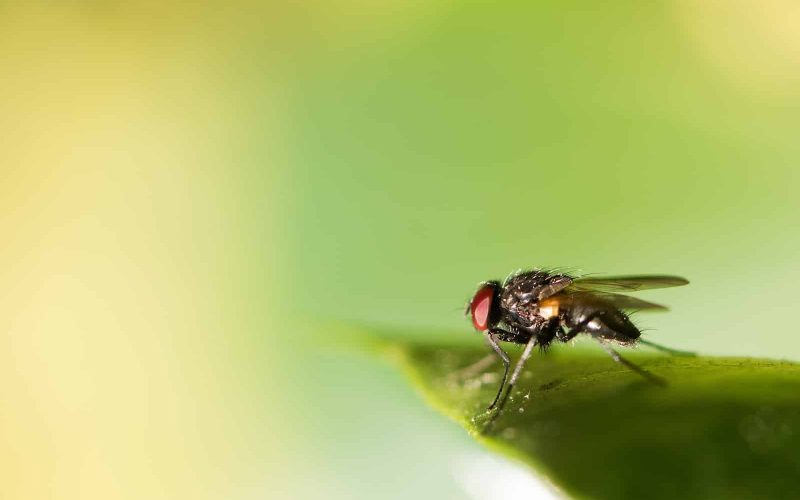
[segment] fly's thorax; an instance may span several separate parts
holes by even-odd
[[[540,302],[534,301],[522,301],[509,300],[502,301],[504,321],[517,327],[525,329],[537,328],[552,318],[559,316],[561,309],[557,301],[544,301]]]
[[[504,292],[515,297],[521,301],[535,300],[538,296],[539,291],[546,285],[551,277],[548,273],[541,271],[530,271],[518,274],[509,278],[504,285]]]
[[[538,273],[526,273],[510,278],[503,287],[501,297],[501,304],[504,309],[520,313],[527,311],[530,312],[536,308],[536,302],[544,282],[546,276]]]
[[[517,327],[527,328],[535,324],[538,317],[537,312],[537,305],[533,302],[517,300],[519,299],[512,295],[504,294],[501,300],[501,306],[503,313],[503,319],[504,321]]]
[[[544,271],[535,270],[526,272],[510,277],[504,284],[501,295],[501,307],[505,313],[506,319],[522,328],[531,328],[536,327],[553,318],[559,317],[563,308],[555,294],[573,280],[568,276],[550,274]]]

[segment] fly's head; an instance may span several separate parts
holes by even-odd
[[[477,331],[485,331],[497,324],[499,322],[501,313],[500,302],[501,284],[496,281],[488,281],[481,284],[469,303],[466,313],[470,314],[473,325]]]

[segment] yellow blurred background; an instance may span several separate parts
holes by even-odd
[[[254,152],[272,149],[269,78],[257,82],[237,54],[248,33],[239,33],[236,27],[269,19],[267,9],[249,13],[221,4],[142,2],[5,2],[0,8],[0,137],[0,230],[4,236],[0,251],[0,384],[3,394],[0,498],[242,498],[268,491],[274,442],[268,440],[269,365],[258,331],[269,323],[252,311],[269,307],[266,280],[273,250],[264,236],[270,231],[270,180],[277,166],[271,157],[247,158]],[[251,132],[241,123],[257,113],[261,129]],[[259,186],[250,185],[246,169],[258,170]],[[257,87],[260,101],[253,104],[251,87]]]
[[[72,498],[464,498],[452,458],[479,452],[476,445],[421,404],[395,373],[378,363],[330,349],[319,323],[465,328],[456,312],[476,282],[531,265],[573,265],[592,272],[674,272],[694,280],[687,293],[670,295],[677,313],[648,323],[670,333],[671,345],[711,353],[800,358],[800,339],[784,324],[794,311],[798,266],[797,194],[800,61],[799,6],[791,1],[614,2],[610,5],[512,2],[464,5],[452,2],[117,2],[112,1],[0,2],[0,387],[4,402],[0,418],[0,498]]]

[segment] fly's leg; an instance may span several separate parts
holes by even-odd
[[[461,380],[466,380],[484,372],[488,368],[494,364],[497,360],[497,355],[493,352],[488,354],[479,360],[467,366],[453,372],[448,376]]]
[[[499,409],[502,410],[505,403],[506,399],[510,394],[520,375],[525,365],[532,354],[534,346],[539,342],[539,334],[533,333],[526,344],[522,354],[516,364],[513,372],[507,386],[506,392],[500,403]],[[554,318],[543,325],[540,334],[546,334],[545,338],[552,339],[552,335],[546,335],[560,328],[560,322]]]
[[[572,328],[567,332],[559,336],[559,340],[564,343],[566,343],[572,340],[575,336],[582,331],[582,330],[576,327],[577,328]]]
[[[654,375],[635,364],[624,358],[600,338],[594,337],[612,358],[616,362],[635,372],[649,381],[658,385],[666,385],[666,381],[658,376]],[[567,336],[570,339],[579,333],[586,331],[586,327],[593,321],[600,322],[602,327],[611,330],[602,320],[602,314],[591,314],[580,323],[570,330]]]
[[[502,385],[495,400],[489,408],[489,410],[496,408],[486,423],[481,431],[482,434],[488,434],[492,432],[494,423],[502,411],[509,396],[514,386],[519,378],[526,363],[531,356],[534,348],[538,342],[538,337],[537,332],[530,332],[531,334],[525,345],[523,352],[516,364],[513,372],[504,392]],[[559,328],[559,321],[553,321],[548,325],[552,328]],[[506,376],[508,371],[508,365],[506,365]]]
[[[498,397],[496,397],[495,402],[488,409],[493,409],[499,398],[498,415],[503,408],[507,399],[518,379],[527,361],[530,357],[537,342],[537,335],[532,335],[530,339],[526,344],[522,354],[516,364],[510,380],[507,385],[505,393],[500,400],[500,392],[498,392]]]
[[[666,380],[651,373],[624,358],[612,348],[604,342],[598,339],[598,341],[604,349],[612,358],[616,362],[630,369],[649,381],[658,385],[666,385]]]
[[[477,361],[450,374],[449,376],[460,379],[467,379],[482,373],[500,358],[506,368],[506,372],[502,381],[505,382],[508,372],[508,366],[510,362],[508,355],[499,347],[498,340],[503,339],[512,339],[517,335],[512,332],[499,328],[491,328],[485,335],[486,342],[492,348],[494,352],[488,354]]]
[[[530,357],[532,353],[533,349],[537,342],[537,338],[534,334],[526,345],[522,354],[516,365],[511,377],[508,383],[508,393],[512,390],[518,379],[525,364]]]
[[[669,354],[674,356],[683,357],[695,357],[698,355],[694,352],[678,350],[663,346],[644,339],[639,339],[638,343]]]
[[[507,333],[499,329],[490,329],[489,333],[486,334],[487,341],[502,361],[504,366],[504,374],[494,400],[487,409],[490,410],[494,408],[498,401],[503,391],[508,376],[510,364],[510,359],[507,353],[499,345],[495,336],[498,333]]]
[[[584,332],[587,325],[592,321],[600,316],[599,314],[592,314],[587,317],[582,321],[578,324],[570,328],[569,331],[564,334],[560,337],[560,340],[565,343],[570,341],[580,333]]]

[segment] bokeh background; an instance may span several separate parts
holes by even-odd
[[[0,392],[0,497],[109,499],[392,498],[500,498],[512,494],[486,479],[486,474],[520,482],[525,474],[484,454],[462,431],[427,408],[393,369],[342,340],[376,326],[409,336],[432,331],[480,343],[459,312],[476,283],[525,266],[568,266],[592,273],[677,273],[692,279],[691,287],[658,294],[675,312],[641,318],[652,340],[704,353],[800,359],[800,341],[795,324],[799,257],[800,6],[791,0],[633,2],[361,2],[352,0],[281,2],[0,1]]]

